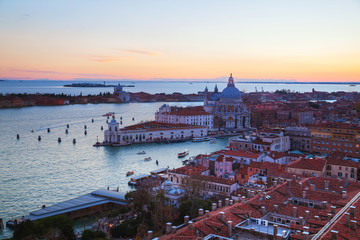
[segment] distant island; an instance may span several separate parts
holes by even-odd
[[[96,83],[79,83],[67,84],[63,86],[65,87],[116,87],[116,85],[105,85],[105,81],[104,84]]]

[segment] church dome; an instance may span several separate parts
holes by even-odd
[[[242,93],[235,87],[226,87],[222,92],[220,96],[220,99],[238,99],[242,97]]]
[[[242,93],[235,87],[234,80],[231,73],[229,78],[227,86],[222,92],[220,96],[220,99],[240,99],[242,97]]]

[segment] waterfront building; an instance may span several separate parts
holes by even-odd
[[[178,124],[162,123],[154,121],[146,122],[133,125],[119,129],[119,123],[115,120],[115,116],[113,114],[113,118],[108,124],[108,129],[104,131],[104,142],[109,144],[132,143],[148,142],[169,141],[173,141],[190,139],[196,137],[203,137],[207,136],[207,126],[197,126],[182,124]]]
[[[125,194],[115,191],[107,190],[103,189],[100,189],[73,199],[62,202],[48,207],[44,206],[42,209],[31,212],[29,215],[24,217],[24,220],[29,220],[34,221],[42,219],[48,217],[60,215],[64,215],[74,219],[86,216],[88,216],[100,213],[105,213],[108,211],[118,209],[128,204],[127,200],[125,198]]]
[[[243,93],[239,91],[239,89],[235,87],[235,83],[231,73],[227,86],[220,94],[215,90],[213,94],[209,94],[207,88],[205,90],[204,95],[204,110],[214,115],[214,128],[220,130],[242,131],[250,128],[250,112],[242,101],[242,97]]]
[[[348,156],[353,157],[360,158],[360,126],[357,124],[344,123],[334,122],[327,122],[323,123],[319,123],[308,126],[311,133],[311,151],[315,153],[325,154],[329,154],[333,152],[338,152],[343,153]]]
[[[127,92],[123,90],[123,85],[118,84],[118,86],[114,87],[114,95],[120,99],[122,103],[123,102],[130,102],[130,94]]]
[[[205,111],[202,106],[190,107],[183,108],[183,107],[170,106],[164,103],[155,114],[155,121],[158,122],[176,124],[186,124],[191,125],[206,126],[209,130],[213,128],[213,115]]]

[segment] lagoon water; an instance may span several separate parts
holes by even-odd
[[[164,103],[130,103],[128,104],[96,104],[47,107],[33,107],[13,109],[0,109],[0,124],[1,128],[0,143],[0,216],[4,221],[27,214],[31,211],[39,209],[43,204],[50,205],[85,194],[97,189],[109,186],[111,190],[118,188],[123,192],[129,191],[127,171],[134,170],[136,175],[146,173],[159,168],[167,167],[174,168],[182,166],[182,162],[177,157],[178,152],[188,148],[191,156],[203,153],[208,153],[224,148],[227,144],[227,139],[218,139],[216,145],[208,142],[193,143],[189,142],[169,144],[142,144],[123,147],[92,147],[98,137],[99,141],[103,141],[102,125],[106,129],[106,118],[100,115],[110,112],[115,112],[117,121],[122,117],[123,127],[140,121],[153,120],[155,111]],[[0,238],[12,236],[9,229],[0,230]],[[182,106],[197,105],[202,103],[169,103]],[[153,160],[145,163],[143,159],[149,155]],[[142,150],[146,150],[147,155],[135,155]],[[68,134],[65,134],[66,124],[70,125]],[[87,135],[84,134],[84,125],[87,125]],[[76,138],[76,145],[72,143],[72,138]],[[62,143],[57,142],[58,136],[62,139]],[[16,140],[16,134],[20,134],[20,139]],[[157,159],[160,165],[154,164]],[[47,127],[52,131],[47,133]],[[41,135],[41,142],[37,137]],[[134,115],[135,121],[131,121]]]
[[[108,112],[115,112],[117,121],[122,117],[124,127],[138,122],[154,119],[154,113],[164,103],[129,103],[127,104],[100,104],[74,105],[50,107],[34,107],[11,109],[0,109],[0,217],[4,221],[26,215],[31,211],[39,209],[42,204],[50,205],[88,193],[99,188],[104,188],[108,186],[112,189],[119,187],[120,191],[126,192],[130,190],[127,181],[126,172],[131,170],[135,171],[135,175],[146,173],[159,168],[168,167],[173,168],[182,166],[181,162],[177,157],[177,153],[189,148],[191,156],[203,153],[209,153],[224,148],[227,144],[227,139],[217,140],[215,145],[208,142],[193,143],[189,142],[172,144],[142,144],[119,148],[107,147],[92,147],[98,136],[99,142],[103,140],[102,126],[106,129],[106,118],[101,116]],[[98,94],[100,92],[112,91],[112,88],[64,88],[63,85],[70,82],[58,81],[0,81],[0,93],[60,93],[76,95]],[[207,86],[211,91],[216,83],[190,82],[135,82],[135,88],[125,89],[134,92],[144,91],[151,93],[166,92],[195,93],[202,90]],[[309,91],[313,88],[320,91],[360,91],[360,86],[321,84],[265,84],[235,83],[238,88],[247,92],[253,92],[256,86],[259,91],[263,87],[265,91],[274,91],[278,89],[288,89],[301,92]],[[0,230],[0,238],[10,237],[13,233],[8,229]],[[166,103],[171,105],[186,106],[203,104],[199,103]],[[225,87],[226,82],[217,83],[220,91]],[[147,155],[135,155],[140,150],[145,150]],[[145,163],[143,159],[149,155],[153,160]],[[70,124],[69,133],[65,134],[66,124]],[[84,134],[84,125],[87,125],[87,135]],[[76,145],[72,143],[72,138],[76,138]],[[57,142],[58,136],[62,139],[62,143]],[[16,134],[20,134],[20,139],[16,140]],[[155,165],[155,160],[159,160],[159,166]],[[126,85],[134,82],[121,82]],[[117,82],[109,82],[106,84],[117,84]],[[52,129],[50,133],[46,133],[48,128]],[[131,121],[134,116],[136,121]],[[41,135],[41,141],[37,140]]]
[[[27,93],[31,94],[40,93],[49,93],[78,95],[82,92],[82,95],[95,94],[114,91],[112,87],[100,88],[82,88],[64,87],[65,84],[84,82],[85,81],[48,81],[9,80],[5,81],[0,81],[0,94],[13,93]],[[126,91],[133,92],[141,92],[141,91],[153,94],[158,93],[165,93],[169,94],[174,92],[178,92],[186,94],[195,93],[202,91],[208,86],[209,91],[212,91],[217,83],[219,91],[225,88],[228,80],[224,77],[224,81],[213,82],[187,81],[121,81],[107,81],[105,85],[116,85],[119,83],[126,85],[135,85],[135,87],[124,88]],[[301,83],[244,83],[235,79],[235,83],[239,90],[246,92],[255,92],[255,90],[273,92],[277,90],[286,89],[298,92],[311,92],[313,88],[317,91],[325,91],[327,92],[342,91],[348,92],[353,91],[360,91],[360,83],[354,86],[350,86],[350,84],[339,84],[333,83],[323,84]],[[91,81],[94,83],[104,83],[100,81]]]

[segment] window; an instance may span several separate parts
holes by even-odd
[[[341,177],[342,177],[342,172],[338,172],[338,176]]]
[[[352,174],[351,173],[350,178],[354,178],[354,174]]]

